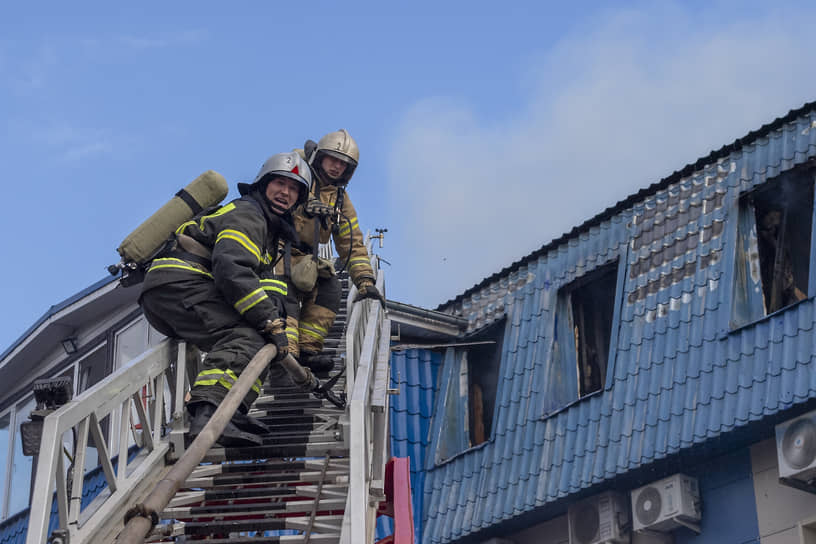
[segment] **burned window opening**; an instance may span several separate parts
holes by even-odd
[[[732,329],[746,325],[807,298],[809,289],[814,183],[814,170],[811,166],[788,171],[740,198],[739,205],[733,288],[732,316],[730,325]]]
[[[490,341],[491,343],[469,347],[467,352],[468,372],[469,419],[470,439],[470,446],[476,446],[488,440],[492,431],[492,423],[495,406],[506,317],[502,319],[467,337],[467,341]]]
[[[762,287],[766,313],[772,313],[807,297],[810,254],[811,222],[813,210],[813,173],[809,171],[803,175],[785,175],[749,197],[749,203],[753,206],[757,232],[757,247],[759,256]]]
[[[609,354],[616,291],[618,262],[616,261],[596,270],[565,288],[565,294],[569,296],[571,316],[571,323],[576,355],[576,363],[578,378],[578,398],[582,397],[604,388]]]
[[[461,453],[488,441],[491,437],[494,413],[496,408],[503,342],[507,321],[506,316],[456,341],[457,347],[447,347],[445,357],[445,390],[441,393],[441,401],[437,408],[437,415],[440,419],[438,441],[435,447],[435,462],[440,463],[446,462]]]

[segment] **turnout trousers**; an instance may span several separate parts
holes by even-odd
[[[192,386],[190,404],[205,402],[217,405],[222,401],[251,359],[266,342],[259,333],[245,322],[234,308],[222,298],[211,280],[196,277],[189,280],[163,284],[143,293],[140,300],[144,314],[151,325],[164,335],[185,340],[207,353]],[[245,414],[259,394],[261,385],[268,371],[266,368],[243,400],[239,410]]]
[[[334,321],[341,303],[341,283],[335,274],[328,277],[318,277],[315,287],[311,292],[305,293],[296,289],[292,283],[288,284],[288,295],[286,300],[287,320],[286,332],[289,343],[289,351],[297,358],[303,350],[318,354],[323,348],[324,342]]]

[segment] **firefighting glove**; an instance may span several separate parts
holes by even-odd
[[[334,212],[333,207],[324,203],[318,199],[312,197],[306,204],[304,208],[304,212],[307,217],[319,219],[323,228],[328,230],[329,226],[329,219]]]
[[[304,210],[307,216],[312,217],[330,217],[334,211],[332,206],[325,203],[315,198],[311,198],[306,204]]]
[[[265,341],[275,345],[277,349],[277,354],[274,360],[277,361],[283,359],[288,353],[288,341],[285,330],[285,320],[278,318],[273,320],[266,320],[262,326],[260,332]]]
[[[358,292],[352,302],[357,302],[367,298],[377,299],[385,310],[385,299],[373,283],[369,280],[363,280],[358,287]]]

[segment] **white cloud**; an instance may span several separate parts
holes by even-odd
[[[488,123],[458,98],[429,98],[416,104],[402,116],[390,156],[389,183],[393,216],[404,223],[393,231],[401,263],[390,272],[390,297],[421,305],[434,307],[633,193],[815,97],[809,94],[816,86],[810,50],[803,46],[809,33],[805,23],[783,21],[765,12],[752,20],[716,19],[703,25],[693,21],[683,9],[662,4],[658,11],[629,11],[587,25],[530,64],[530,72],[519,77],[519,85],[529,83],[529,99],[507,118]],[[808,21],[807,14],[798,13],[799,21]]]
[[[207,32],[201,29],[177,31],[171,34],[166,34],[150,36],[136,36],[130,35],[120,36],[119,39],[124,45],[136,49],[154,49],[172,47],[182,45],[190,45],[200,43],[206,38]]]
[[[103,140],[98,140],[72,146],[62,153],[62,158],[68,161],[76,161],[89,158],[95,156],[112,152],[113,148],[111,142]]]
[[[79,160],[110,153],[114,150],[113,139],[108,131],[101,129],[82,127],[66,122],[56,122],[14,121],[9,124],[9,133],[17,134],[28,139],[39,147],[43,147],[56,160],[73,162]]]

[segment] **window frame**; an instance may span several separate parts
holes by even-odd
[[[724,244],[729,248],[725,253],[722,281],[725,288],[721,300],[724,309],[719,320],[719,339],[724,340],[731,335],[774,317],[797,306],[802,302],[813,299],[816,294],[816,227],[816,166],[810,163],[802,163],[785,170],[762,182],[753,185],[731,197],[727,212]],[[766,188],[768,184],[776,182],[780,177],[793,174],[797,171],[810,172],[813,193],[810,236],[810,250],[808,262],[808,286],[805,298],[760,317],[740,324],[735,323],[734,319],[735,285],[739,235],[739,218],[743,201]]]
[[[552,303],[551,313],[553,314],[550,345],[548,351],[548,367],[554,364],[565,365],[560,356],[556,357],[555,350],[556,328],[564,326],[559,324],[562,305],[566,310],[570,319],[572,311],[571,297],[568,296],[571,292],[592,281],[589,276],[605,267],[617,265],[615,285],[615,292],[613,296],[610,335],[606,364],[604,384],[600,389],[580,396],[580,390],[577,348],[574,344],[574,340],[570,342],[574,352],[571,356],[570,362],[574,362],[576,370],[576,397],[562,405],[548,410],[544,406],[541,419],[547,419],[585,400],[611,389],[614,384],[615,364],[617,357],[617,349],[620,333],[622,305],[625,299],[624,294],[625,283],[627,278],[629,243],[628,239],[621,250],[615,253],[609,258],[579,276],[564,280],[558,287]],[[565,293],[564,289],[569,289],[569,293]],[[542,394],[548,394],[545,390]]]
[[[433,420],[430,432],[430,454],[426,458],[426,469],[431,469],[448,463],[469,452],[483,448],[495,439],[498,416],[500,386],[497,384],[489,434],[482,443],[469,445],[472,439],[470,425],[471,410],[470,385],[470,363],[468,357],[471,346],[447,347],[442,360],[439,390],[433,412]],[[440,456],[440,447],[443,441],[442,434],[447,425],[449,408],[457,410],[456,417],[457,422],[462,422],[464,428],[459,437],[461,449],[445,457]],[[487,329],[504,322],[497,334],[501,346],[498,356],[496,373],[500,382],[506,359],[507,347],[506,341],[511,327],[511,321],[506,313],[483,328]],[[464,402],[451,407],[447,399],[452,391],[451,387],[455,380],[461,382],[461,364],[468,365],[468,387]],[[480,341],[485,338],[478,339],[480,330],[466,336],[467,340]],[[458,391],[460,398],[462,392],[460,387]]]

